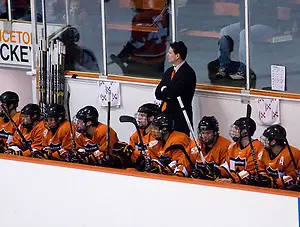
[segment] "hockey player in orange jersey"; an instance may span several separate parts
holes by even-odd
[[[47,126],[43,133],[44,135],[43,142],[44,150],[50,159],[69,161],[71,161],[71,158],[75,151],[72,145],[72,141],[70,131],[70,126],[69,121],[65,119],[66,113],[64,106],[57,104],[51,104],[46,111],[46,122]],[[71,129],[75,133],[75,129]]]
[[[107,160],[103,160],[107,151],[106,152],[107,140],[107,125],[103,124],[98,121],[99,114],[96,108],[92,106],[86,106],[79,110],[76,115],[76,142],[78,149],[80,155],[85,162],[86,163],[96,165],[107,165],[103,163]],[[118,140],[116,132],[110,127],[110,143],[109,150],[107,155],[110,155],[114,145]]]
[[[143,142],[142,145],[138,135],[138,132],[136,131],[131,135],[129,144],[134,148],[134,151],[131,156],[131,160],[135,165],[137,169],[142,170],[144,167],[144,162],[139,162],[143,160],[143,156],[139,158],[140,155],[144,155],[143,152],[150,142],[155,140],[151,135],[150,133],[151,129],[151,123],[155,116],[159,114],[161,111],[159,106],[155,104],[150,103],[146,103],[139,107],[136,116],[137,123],[142,137]]]
[[[251,139],[254,150],[252,151],[248,135],[248,132],[251,138],[256,130],[256,124],[254,120],[250,118],[249,119],[242,117],[235,121],[233,125],[230,128],[230,135],[234,142],[230,145],[228,149],[225,163],[219,168],[220,172],[220,177],[219,181],[226,182],[230,182],[248,184],[249,178],[253,175],[257,174],[257,168],[254,160],[257,161],[257,157],[258,153],[262,147],[260,141]],[[255,158],[253,156],[252,152],[254,152]]]
[[[152,122],[151,136],[157,140],[151,142],[148,146],[146,168],[145,170],[149,172],[159,173],[172,175],[183,176],[189,176],[190,164],[188,160],[188,155],[185,150],[189,146],[190,142],[190,138],[185,134],[174,130],[174,122],[170,115],[165,113],[161,113],[154,118]]]
[[[18,107],[19,99],[18,95],[14,92],[10,91],[6,91],[0,95],[0,153],[4,153],[4,152],[7,148],[7,144],[10,142],[15,131],[15,129],[13,125],[5,114],[5,112],[9,113],[9,114],[17,125],[18,127],[21,122],[21,114],[15,109]],[[5,110],[2,109],[5,108]]]
[[[15,132],[6,152],[6,153],[24,156],[28,157],[33,156],[38,157],[40,152],[43,148],[42,143],[43,137],[43,133],[45,129],[44,123],[41,119],[41,114],[40,107],[36,104],[28,104],[22,108],[21,113],[22,118],[22,122],[19,128],[26,141],[23,141],[19,133],[16,130]]]
[[[282,126],[278,125],[274,125],[267,128],[263,133],[260,139],[265,148],[261,150],[258,155],[258,162],[260,174],[270,176],[272,180],[269,180],[270,184],[265,186],[283,189],[287,188],[296,182],[298,176],[300,164],[300,151],[296,148],[288,145],[286,138],[286,130]]]
[[[197,139],[202,153],[204,156],[207,165],[204,165],[201,158],[194,141],[191,141],[189,149],[189,153],[191,160],[194,165],[194,169],[192,175],[193,178],[210,179],[214,180],[216,175],[212,171],[217,167],[224,163],[226,156],[228,148],[231,143],[229,140],[219,135],[219,124],[217,120],[214,116],[204,116],[201,120],[198,125],[198,134],[199,138]]]

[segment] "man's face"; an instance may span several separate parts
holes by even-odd
[[[203,143],[209,145],[207,144],[211,144],[214,140],[214,131],[212,130],[201,130],[199,134],[200,138]]]
[[[2,107],[3,106],[7,112],[7,105],[4,103],[0,102],[0,117],[5,117],[4,111]]]
[[[157,127],[152,125],[151,130],[151,136],[157,140],[161,140],[163,137],[162,131]]]
[[[22,114],[22,122],[25,126],[29,126],[33,124],[32,120],[30,115],[28,115],[24,114],[23,116]]]
[[[139,127],[142,128],[146,128],[148,126],[148,122],[147,115],[146,113],[138,112],[136,115],[136,119]]]
[[[83,120],[77,119],[76,120],[76,131],[81,133],[86,131],[86,125]]]
[[[56,118],[52,117],[48,117],[47,119],[48,127],[51,129],[56,129],[58,126],[58,122]]]
[[[229,134],[232,139],[234,142],[238,142],[238,141],[241,137],[241,135],[239,127],[238,127],[235,125],[231,125],[230,127]]]
[[[178,54],[176,55],[171,47],[170,47],[167,55],[168,57],[168,61],[173,64],[174,64],[177,59],[179,58]]]

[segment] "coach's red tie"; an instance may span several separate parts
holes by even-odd
[[[163,111],[165,111],[167,106],[167,103],[164,101],[162,106],[161,109]],[[175,74],[175,69],[174,69],[171,75],[171,80],[172,80]]]

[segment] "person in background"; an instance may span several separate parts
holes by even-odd
[[[165,112],[172,116],[175,122],[174,129],[176,131],[182,132],[189,136],[190,131],[187,124],[177,98],[179,95],[181,98],[187,113],[189,119],[192,124],[193,120],[192,102],[195,90],[196,84],[196,74],[192,67],[188,64],[186,60],[187,54],[187,47],[182,41],[170,43],[170,47],[168,52],[168,56],[169,62],[174,65],[166,70],[162,79],[156,89],[155,92],[156,99],[163,101],[161,108],[162,112]]]

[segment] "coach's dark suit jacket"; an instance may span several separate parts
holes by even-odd
[[[192,108],[192,100],[194,95],[196,84],[196,75],[194,70],[190,66],[186,61],[179,69],[175,74],[171,81],[171,77],[174,67],[170,67],[170,68],[166,70],[162,79],[156,89],[155,95],[158,100],[167,101],[167,106],[165,111],[170,114],[173,118],[175,122],[175,130],[178,131],[183,132],[189,135],[189,129],[177,99],[178,96],[180,96],[182,100],[190,120],[192,125],[193,121],[192,115],[193,117]],[[168,87],[161,91],[161,89],[164,86]]]

